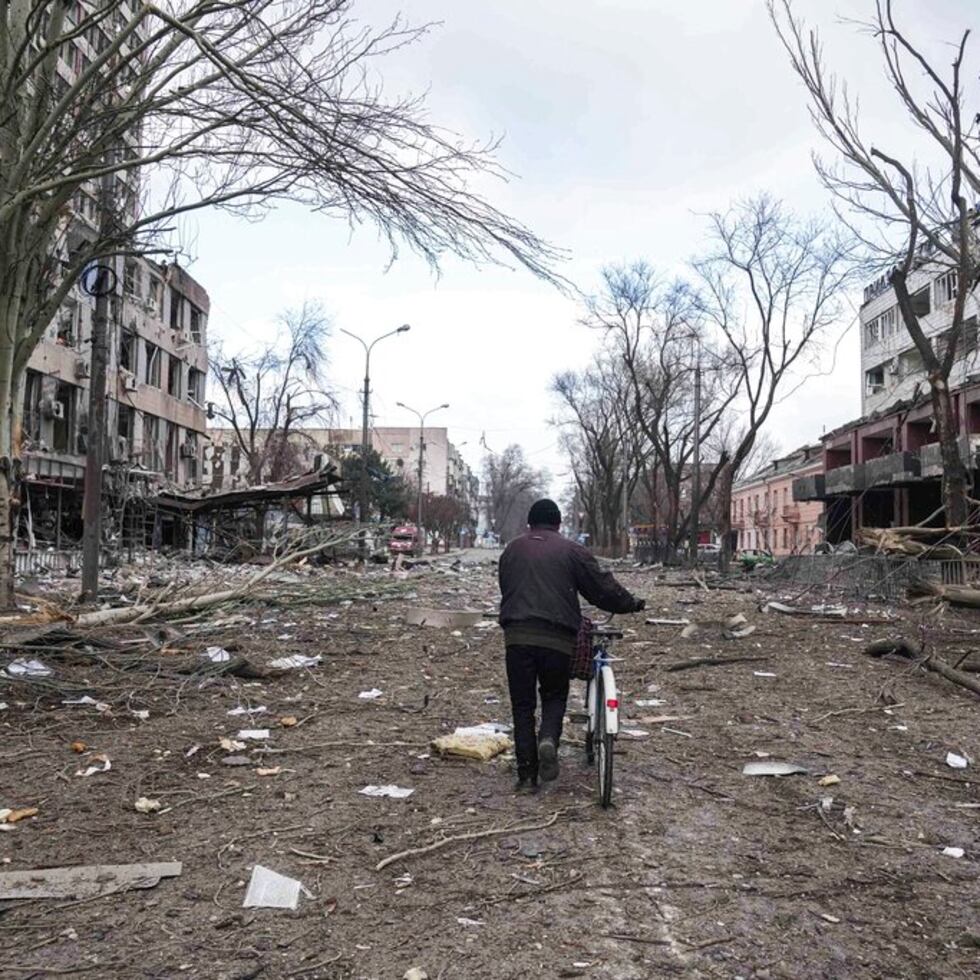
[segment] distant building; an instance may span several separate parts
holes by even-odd
[[[788,455],[773,461],[751,476],[738,481],[733,487],[731,522],[735,549],[762,549],[778,556],[810,552],[823,538],[821,526],[822,504],[814,501],[802,502],[794,500],[793,485],[795,480],[823,473],[823,456],[821,444],[814,444],[803,447]]]

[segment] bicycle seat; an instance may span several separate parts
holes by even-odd
[[[600,626],[593,628],[592,632],[593,636],[597,636],[614,639],[618,639],[623,638],[624,634],[622,630]]]

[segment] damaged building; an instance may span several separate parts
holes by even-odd
[[[206,414],[204,404],[207,369],[206,341],[209,300],[206,291],[180,266],[134,257],[114,259],[118,282],[109,303],[106,430],[100,434],[89,432],[88,417],[92,322],[95,300],[76,286],[30,358],[23,385],[22,453],[24,474],[20,529],[27,543],[69,549],[80,541],[85,455],[89,439],[101,434],[106,448],[105,518],[107,539],[123,544],[174,543],[171,526],[148,503],[161,488],[186,489],[199,485],[205,477]]]
[[[860,314],[862,350],[862,416],[821,437],[824,472],[801,477],[793,483],[793,501],[823,501],[826,540],[834,544],[850,540],[860,528],[904,526],[932,519],[940,525],[942,460],[922,358],[902,322],[893,288],[885,276],[866,287]],[[975,288],[967,298],[962,334],[950,379],[962,456],[974,480],[973,496],[977,496],[980,441],[980,368],[978,364],[977,301]],[[909,278],[909,287],[921,327],[941,355],[949,336],[958,286],[956,272],[940,265],[924,250],[917,267]]]

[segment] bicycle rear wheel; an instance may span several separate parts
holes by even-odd
[[[607,732],[605,693],[601,671],[595,678],[596,688],[596,730],[594,736],[594,748],[597,770],[600,805],[604,808],[610,807],[613,782],[613,748],[614,736]]]

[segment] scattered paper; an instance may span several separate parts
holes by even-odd
[[[483,920],[478,920],[465,917],[456,917],[457,923],[465,927],[476,927],[481,926],[484,924]]]
[[[239,716],[247,714],[251,715],[256,714],[264,713],[268,710],[266,706],[260,706],[249,708],[243,706],[239,706],[226,712],[228,716]]]
[[[372,797],[389,797],[395,799],[401,799],[406,798],[414,793],[414,788],[403,788],[393,784],[383,785],[372,785],[366,786],[359,791],[360,794]]]
[[[965,757],[951,751],[947,753],[945,762],[948,766],[955,769],[965,769],[968,765],[968,759]]]
[[[807,770],[803,767],[793,763],[774,761],[744,763],[742,772],[746,776],[785,776],[797,774],[807,774]]]
[[[619,734],[634,738],[644,738],[649,737],[650,733],[647,731],[641,729],[621,727]]]
[[[364,700],[374,700],[382,696],[383,692],[379,689],[373,687],[372,689],[360,692],[358,698]]]
[[[639,707],[648,707],[661,706],[667,703],[664,699],[653,698],[649,699],[637,699],[634,703]]]
[[[244,908],[275,908],[296,909],[301,891],[309,897],[313,897],[300,881],[283,875],[259,865],[255,865],[243,903]]]
[[[130,714],[134,717],[141,721],[149,720],[150,714],[149,710],[145,709],[135,710],[130,708]]]
[[[228,752],[234,752],[243,750],[247,747],[245,741],[240,741],[227,737],[223,737],[219,739],[219,744],[222,749]]]
[[[270,661],[269,668],[287,670],[319,666],[322,659],[321,654],[311,657],[301,654],[295,654]]]
[[[768,678],[773,678],[777,677],[777,673],[758,671],[753,671],[754,676]]]
[[[942,855],[949,856],[955,858],[962,858],[964,855],[964,850],[962,847],[948,846],[943,848]]]
[[[54,671],[39,660],[35,659],[19,658],[6,665],[3,671],[5,675],[12,678],[33,677],[44,677],[51,676]]]
[[[88,777],[95,774],[107,772],[111,769],[111,763],[108,756],[101,754],[91,756],[91,764],[83,770],[76,771],[75,776]]]
[[[254,740],[264,740],[269,738],[270,734],[269,729],[243,729],[238,732],[237,739]]]
[[[62,704],[67,706],[76,705],[91,706],[95,707],[96,711],[102,713],[110,710],[110,705],[106,703],[97,701],[90,696],[86,695],[78,699],[62,700]]]
[[[231,654],[223,648],[218,646],[209,646],[201,655],[212,663],[224,663],[231,661]]]
[[[161,804],[159,800],[147,798],[146,796],[138,798],[135,802],[134,807],[138,812],[146,814],[159,811],[161,808]]]

